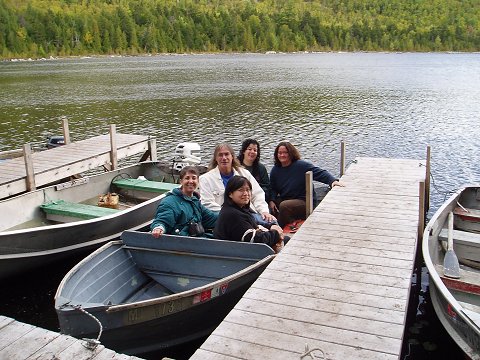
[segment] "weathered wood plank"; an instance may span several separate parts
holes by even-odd
[[[45,331],[44,329],[36,328],[30,325],[32,329],[19,337],[17,339],[1,350],[1,356],[7,359],[12,359],[16,357],[20,359],[26,359],[43,347],[47,343],[52,341],[61,334]]]
[[[52,340],[45,344],[35,352],[27,359],[52,359],[59,354],[64,351],[69,347],[75,342],[80,341],[72,337],[67,336],[63,336],[57,333],[58,336],[52,339]]]
[[[366,239],[353,238],[350,233],[344,232],[335,234],[332,232],[318,234],[307,228],[307,230],[303,231],[299,237],[292,240],[304,246],[323,246],[323,244],[329,244],[352,247],[362,251],[362,249],[373,249],[384,250],[396,253],[396,256],[402,257],[406,255],[411,256],[411,253],[415,248],[411,241],[403,238],[395,238],[373,237],[373,239],[364,238]]]
[[[318,234],[320,234],[324,231],[339,231],[349,232],[371,236],[391,236],[392,232],[388,229],[383,229],[368,227],[361,227],[351,228],[347,225],[343,224],[329,223],[328,224],[324,223],[320,224],[314,221],[310,221],[310,217],[299,230],[296,235],[301,234],[307,226],[312,229],[318,229]],[[414,242],[417,235],[410,232],[401,230],[397,230],[395,233],[395,237],[399,237],[407,239],[412,239]]]
[[[33,326],[28,324],[13,321],[9,323],[1,329],[0,334],[0,352],[3,353],[3,349],[7,347],[12,343],[22,336],[29,332],[33,330]]]
[[[369,264],[355,263],[343,260],[335,259],[337,258],[331,259],[322,258],[322,259],[309,262],[314,264],[314,266],[319,266],[331,268],[336,269],[342,269],[349,270],[353,272],[367,273],[373,273],[382,274],[386,276],[391,276],[395,278],[399,277],[399,272],[397,268],[393,267],[387,267],[380,265],[373,265]],[[305,256],[285,253],[282,252],[282,256],[277,258],[276,261],[289,263],[292,264],[298,264],[307,265],[305,260]],[[411,275],[403,275],[406,277]]]
[[[284,282],[280,280],[276,280],[259,278],[252,286],[245,296],[251,298],[256,298],[255,289],[260,289],[260,291],[270,291],[301,296],[311,297],[315,299],[322,299],[334,301],[340,301],[345,304],[362,305],[369,304],[368,309],[382,309],[399,311],[403,313],[406,311],[406,305],[403,299],[387,298],[377,295],[361,294],[361,296],[357,293],[338,288],[330,289],[319,287],[306,287],[302,284]]]
[[[255,291],[252,291],[245,294],[244,299],[266,302],[260,308],[267,308],[279,304],[307,310],[308,311],[315,309],[319,311],[332,313],[364,319],[377,321],[382,320],[386,322],[402,325],[403,323],[405,314],[397,309],[384,309],[376,307],[374,303],[368,304],[372,306],[365,307],[365,303],[357,304],[343,301],[343,299],[332,299],[332,300],[313,297],[304,295],[303,292],[292,294],[254,287]],[[255,313],[262,311],[255,308],[247,308],[251,311]],[[288,318],[289,312],[281,314],[283,318]],[[357,301],[364,296],[356,296]],[[377,298],[377,302],[381,303],[381,299]],[[243,308],[239,305],[237,309]],[[270,312],[266,310],[266,315]]]
[[[362,255],[358,255],[354,253],[336,250],[337,251],[327,251],[312,249],[308,249],[291,246],[286,246],[283,251],[288,254],[292,254],[294,255],[308,257],[305,261],[305,263],[318,263],[320,259],[346,259],[348,253],[348,261],[352,263],[356,263],[373,265],[377,265],[407,270],[408,271],[412,269],[413,264],[408,261],[404,260],[385,258],[381,258],[374,256]]]
[[[355,206],[346,201],[342,202],[338,202],[338,198],[336,201],[330,201],[328,198],[328,201],[322,202],[319,209],[327,208],[330,213],[357,214],[364,214],[368,213],[370,216],[375,217],[389,219],[395,219],[398,217],[412,219],[418,217],[418,212],[412,209],[396,208],[390,206],[371,206],[371,204],[364,204],[363,202],[359,203]]]
[[[328,267],[324,267],[321,262],[314,266],[307,264],[294,264],[282,261],[281,257],[274,262],[269,266],[272,270],[288,272],[290,274],[297,274],[300,276],[315,277],[324,279],[327,278],[334,278],[340,280],[353,281],[359,283],[371,284],[396,288],[408,288],[411,283],[411,276],[404,275],[403,277],[397,276],[385,275],[381,273],[376,273],[370,272],[366,273],[349,271],[349,269],[344,269]]]
[[[265,330],[273,332],[280,332],[284,334],[296,334],[301,333],[306,334],[311,340],[319,340],[330,343],[340,345],[347,343],[351,346],[386,353],[394,354],[401,345],[401,338],[394,338],[390,337],[385,334],[372,334],[368,333],[368,328],[361,329],[361,335],[358,330],[350,329],[345,329],[341,327],[344,323],[340,321],[335,321],[326,325],[315,323],[315,317],[292,320],[289,312],[283,312],[287,308],[279,304],[265,304],[275,307],[279,312],[274,316],[263,314],[254,307],[261,304],[258,300],[246,305],[248,301],[244,301],[241,305],[245,306],[245,311],[239,306],[237,310],[230,313],[225,320],[230,323],[239,324],[252,328]],[[392,327],[387,324],[379,324],[379,327],[384,326],[389,329]],[[255,316],[251,316],[250,310],[254,310]],[[352,321],[357,321],[356,317],[351,317]],[[403,331],[403,327],[400,324],[400,330]]]
[[[384,245],[381,247],[375,247],[353,246],[351,241],[348,239],[339,238],[335,240],[327,241],[325,239],[322,235],[317,235],[316,239],[308,241],[308,238],[297,241],[297,239],[291,240],[296,243],[296,247],[300,247],[308,249],[314,249],[324,251],[340,251],[353,253],[361,255],[364,255],[403,260],[407,260],[411,259],[412,253],[416,249],[412,245],[406,252],[396,251],[395,247],[391,248]]]
[[[303,276],[296,274],[292,274],[285,272],[275,271],[268,271],[259,276],[263,279],[266,279],[280,281],[284,281],[290,283],[295,283],[302,284],[309,287],[318,287],[326,289],[336,289],[340,288],[353,293],[381,296],[391,298],[395,298],[407,300],[408,296],[408,292],[399,290],[402,288],[393,288],[388,286],[372,284],[361,282],[363,283],[336,278],[333,272],[330,276],[322,278],[318,278]]]
[[[394,246],[395,245],[410,247],[415,237],[414,235],[404,232],[401,237],[397,232],[394,236],[385,234],[385,231],[379,231],[379,229],[375,229],[377,233],[368,233],[357,231],[357,229],[351,229],[347,227],[340,228],[334,227],[330,224],[328,228],[322,228],[320,232],[318,227],[314,227],[315,224],[307,224],[309,225],[302,228],[296,233],[301,233],[301,235],[294,239],[297,241],[311,241],[312,239],[320,239],[320,237],[327,239],[332,238],[347,239],[353,242],[358,241],[375,244],[383,248],[386,244]]]
[[[391,360],[399,358],[390,354],[375,352],[360,348],[351,347],[307,338],[296,334],[286,334],[275,331],[269,331],[261,329],[253,329],[243,325],[224,322],[217,328],[217,332],[222,335],[213,334],[202,346],[202,349],[228,354],[240,359],[287,359],[298,358],[305,353],[305,345],[308,344],[311,349],[320,348],[325,354],[327,359],[346,359],[350,358],[370,360]],[[194,354],[190,359],[192,360],[201,359]],[[321,352],[317,350],[314,354],[319,358]],[[353,352],[356,357],[351,357]]]

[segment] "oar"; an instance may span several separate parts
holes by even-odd
[[[448,277],[455,278],[460,278],[460,273],[459,262],[453,248],[453,223],[454,219],[453,216],[453,212],[450,212],[448,218],[448,237],[447,250],[444,259],[444,275]]]

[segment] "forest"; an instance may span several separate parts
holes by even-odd
[[[134,55],[167,53],[332,51],[396,51],[405,52],[450,51],[471,52],[480,50],[480,0],[263,0],[67,0],[0,0],[0,59],[33,58],[97,55]]]

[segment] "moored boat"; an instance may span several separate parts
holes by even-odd
[[[141,229],[151,223],[157,207],[165,192],[177,186],[178,177],[173,170],[156,162],[143,162],[112,171],[47,187],[0,201],[0,279],[59,260],[80,251],[93,250],[108,241],[119,237],[122,231],[128,229]],[[99,194],[108,197],[119,195],[117,204],[99,204]]]
[[[429,273],[429,287],[432,304],[438,317],[448,333],[469,358],[480,359],[480,254],[478,250],[480,246],[480,185],[473,185],[462,188],[449,198],[436,212],[425,228],[422,247],[424,260]]]
[[[164,235],[156,239],[149,233],[126,231],[121,236],[122,241],[112,241],[92,253],[73,268],[63,279],[55,296],[55,305],[62,333],[76,337],[94,339],[109,348],[127,354],[139,354],[175,346],[209,335],[222,320],[275,256],[272,249],[264,244],[244,243],[210,239]]]

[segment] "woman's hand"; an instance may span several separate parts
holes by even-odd
[[[283,248],[284,247],[284,243],[283,240],[280,240],[280,241],[276,243],[273,247],[273,249],[275,253],[279,253]]]
[[[277,231],[279,235],[281,240],[283,241],[284,236],[283,229],[278,225],[275,224],[271,226],[270,229],[271,230]]]
[[[278,209],[275,202],[271,200],[270,202],[269,200],[269,207],[271,211],[273,214],[277,214],[279,210]]]
[[[276,218],[274,216],[267,212],[265,212],[261,214],[263,219],[264,220],[268,222],[272,222],[276,220]]]
[[[163,235],[164,231],[164,229],[160,226],[155,227],[152,231],[152,233],[153,237],[158,238],[162,235]]]
[[[333,183],[332,181],[331,188],[332,188],[336,186],[342,187],[346,187],[344,186],[346,185],[337,180],[336,179]]]

